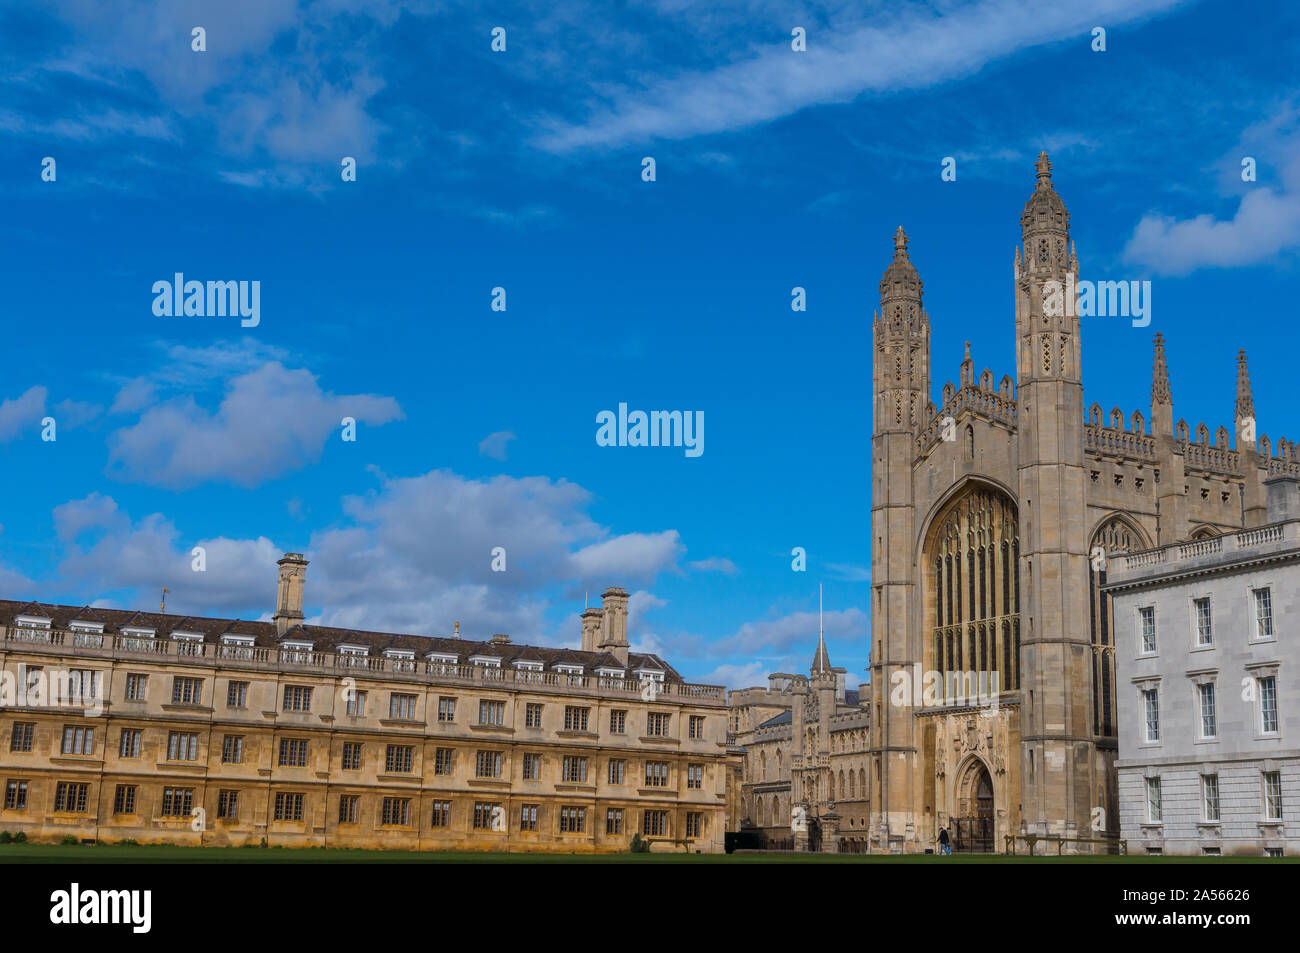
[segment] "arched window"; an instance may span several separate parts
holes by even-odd
[[[1000,692],[1019,688],[1018,553],[1018,515],[1014,503],[1006,494],[993,488],[974,484],[947,504],[928,528],[923,565],[933,570],[927,582],[930,635],[925,639],[926,671],[941,672],[943,705],[959,699],[966,687],[989,691],[995,683]],[[962,673],[977,673],[978,679],[974,686]]]
[[[1091,683],[1094,734],[1112,737],[1116,735],[1115,718],[1116,700],[1113,609],[1110,596],[1101,589],[1106,584],[1108,559],[1116,554],[1140,551],[1148,547],[1148,541],[1141,532],[1125,519],[1117,516],[1106,521],[1098,528],[1089,547],[1090,562],[1089,575],[1089,599],[1092,658]]]

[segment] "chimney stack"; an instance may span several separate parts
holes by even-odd
[[[628,602],[628,593],[620,587],[611,587],[602,594],[603,608],[603,627],[597,647],[597,651],[607,651],[614,655],[623,665],[627,665],[628,657],[627,626]]]
[[[1295,476],[1287,474],[1279,474],[1264,481],[1267,495],[1266,502],[1266,518],[1268,523],[1273,523],[1300,518],[1300,480]]]
[[[278,636],[282,636],[291,628],[302,623],[304,616],[302,609],[306,568],[309,562],[299,553],[285,553],[284,557],[278,561],[279,573],[276,613],[272,616]]]
[[[604,610],[596,608],[588,608],[581,615],[582,627],[582,636],[581,647],[583,651],[596,652],[598,644],[602,641],[603,622]]]

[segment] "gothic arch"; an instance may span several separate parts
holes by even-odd
[[[1192,531],[1188,538],[1190,540],[1197,540],[1213,538],[1222,535],[1218,529],[1209,525],[1201,525]]]
[[[974,817],[980,814],[982,808],[987,808],[988,816],[992,817],[995,806],[994,787],[992,781],[993,773],[986,761],[978,755],[970,754],[959,767],[955,775],[954,796],[953,801],[954,815],[960,817]],[[981,804],[986,794],[990,801],[987,805]]]
[[[1090,535],[1090,553],[1092,546],[1104,545],[1108,555],[1113,552],[1138,552],[1153,548],[1154,544],[1149,536],[1133,518],[1124,512],[1112,511],[1099,519],[1095,524]]]
[[[1111,596],[1103,590],[1107,580],[1108,561],[1112,554],[1138,552],[1152,548],[1151,539],[1131,516],[1118,512],[1110,512],[1097,522],[1089,538],[1089,611],[1091,660],[1090,683],[1092,710],[1092,730],[1094,735],[1114,737],[1116,733],[1116,666],[1113,610]]]
[[[923,671],[940,673],[939,704],[964,700],[972,691],[1011,690],[1019,687],[1020,651],[1019,607],[1020,603],[1018,513],[1013,494],[991,481],[969,477],[939,501],[929,517],[918,557],[923,628],[919,656],[924,659]]]

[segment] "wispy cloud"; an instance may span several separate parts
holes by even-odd
[[[508,443],[516,438],[516,434],[512,431],[496,431],[481,440],[478,446],[481,455],[500,461],[506,461],[508,450]]]
[[[582,119],[550,119],[535,140],[541,148],[559,153],[736,130],[785,117],[812,105],[848,102],[865,93],[892,93],[926,88],[966,76],[1021,51],[1069,40],[1087,42],[1090,29],[1100,22],[1112,27],[1142,19],[1178,6],[1181,0],[1093,0],[1066,4],[1045,0],[988,0],[978,3],[910,7],[885,24],[854,28],[847,17],[830,28],[810,30],[806,52],[793,52],[787,37],[744,59],[711,68],[699,68],[612,91]]]

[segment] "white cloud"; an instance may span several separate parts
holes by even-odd
[[[59,568],[63,586],[70,586],[87,603],[97,602],[108,592],[133,589],[141,599],[155,600],[163,587],[169,588],[169,610],[189,614],[246,612],[252,607],[263,607],[267,616],[273,610],[276,584],[276,561],[282,553],[269,539],[239,540],[222,537],[187,540],[171,521],[158,512],[134,521],[112,498],[96,493],[64,504],[54,509],[55,530],[65,549]],[[192,551],[196,545],[206,550],[206,571],[194,571]],[[127,604],[145,609],[143,600]]]
[[[718,656],[765,655],[788,652],[797,648],[807,648],[809,661],[817,644],[818,614],[814,612],[798,612],[743,624],[735,633],[710,646],[710,653]],[[823,622],[827,638],[839,641],[860,641],[867,636],[867,615],[861,609],[854,607],[849,609],[824,612]]]
[[[1292,101],[1243,132],[1240,143],[1219,162],[1221,193],[1241,195],[1234,212],[1226,219],[1206,212],[1182,219],[1156,212],[1147,213],[1138,223],[1124,250],[1125,261],[1146,267],[1156,274],[1182,275],[1203,267],[1225,268],[1263,264],[1300,245],[1300,103]],[[1277,186],[1241,182],[1242,157],[1254,157],[1258,177],[1276,174]]]
[[[834,575],[838,579],[853,582],[870,582],[870,567],[856,565],[831,563],[827,567]]]
[[[668,530],[657,533],[630,533],[612,537],[585,547],[572,554],[570,561],[573,575],[580,579],[603,578],[638,579],[650,577],[662,571],[675,568],[677,560],[684,551],[677,530]]]
[[[33,386],[17,397],[0,402],[0,442],[6,442],[15,438],[24,432],[37,433],[40,429],[40,422],[45,413],[45,408],[48,392],[44,386]]]
[[[700,678],[699,683],[724,686],[731,690],[757,686],[761,687],[767,685],[767,677],[770,673],[767,665],[761,661],[755,661],[743,664],[722,664]]]
[[[478,446],[480,454],[501,461],[507,460],[508,443],[516,438],[516,434],[512,431],[499,431],[490,434],[481,441]]]
[[[883,12],[863,27],[860,10],[836,17],[830,29],[811,29],[806,53],[791,52],[787,36],[776,32],[772,44],[751,56],[710,69],[687,71],[656,82],[653,78],[603,94],[600,102],[583,121],[553,120],[536,141],[543,149],[558,152],[644,142],[656,138],[674,139],[738,129],[787,116],[811,105],[847,102],[864,93],[887,93],[931,87],[975,72],[990,63],[1026,49],[1070,40],[1086,44],[1092,27],[1100,22],[1111,28],[1170,9],[1182,0],[1094,0],[1064,4],[1048,0],[988,0],[967,5],[915,6],[887,21]]]
[[[64,551],[60,587],[77,592],[87,602],[130,589],[136,607],[152,603],[162,586],[170,587],[169,610],[197,614],[215,612],[267,618],[274,609],[276,560],[284,550],[305,551],[310,561],[305,606],[313,622],[372,630],[449,636],[454,621],[461,621],[465,638],[483,638],[502,631],[523,642],[576,645],[581,631],[573,615],[555,631],[550,614],[560,593],[572,590],[572,557],[595,540],[662,536],[676,540],[677,533],[614,535],[587,515],[592,495],[576,484],[539,477],[472,480],[445,470],[413,477],[384,479],[373,493],[343,499],[344,521],[305,540],[233,539],[190,539],[163,513],[131,518],[112,497],[96,493],[61,505],[53,512],[57,534]],[[630,593],[628,630],[637,643],[655,652],[660,644],[644,618],[666,602],[643,589]],[[615,565],[591,564],[600,589],[627,581]],[[499,544],[508,550],[507,572],[491,571],[491,549]],[[207,572],[193,573],[191,550],[196,544],[207,548]]]
[[[69,428],[77,428],[93,422],[99,418],[104,412],[101,406],[90,403],[68,399],[60,402],[54,406],[54,416],[59,426]]]
[[[321,390],[314,375],[304,369],[290,370],[275,360],[230,380],[218,409],[209,412],[189,396],[147,409],[137,422],[110,435],[110,474],[125,480],[178,489],[213,481],[252,487],[320,459],[327,437],[339,431],[343,417],[353,417],[359,424],[380,425],[403,417],[394,398],[371,395],[337,395]]]
[[[687,563],[689,568],[702,572],[718,572],[728,576],[738,575],[739,570],[730,559],[721,557],[711,557],[706,559]]]

